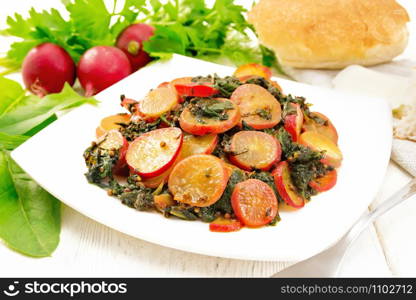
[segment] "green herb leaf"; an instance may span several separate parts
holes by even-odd
[[[89,41],[90,47],[97,45],[113,45],[114,39],[109,30],[111,19],[111,13],[107,11],[106,7],[103,0],[75,0],[71,1],[66,1],[66,8],[70,15],[72,27],[75,32],[83,34],[81,35],[84,39]]]
[[[29,136],[19,135],[11,135],[4,133],[0,132],[0,149],[12,150],[14,149],[24,142],[29,138]]]
[[[24,173],[5,151],[0,151],[0,237],[9,247],[26,255],[37,257],[49,256],[56,248],[59,242],[60,224],[60,202],[34,182],[29,176]]]
[[[26,95],[20,85],[10,79],[0,78],[0,89],[4,91],[7,90],[7,93],[0,95],[0,132],[6,133],[12,135],[24,135],[32,129],[53,116],[56,112],[75,107],[85,103],[96,104],[96,100],[92,98],[84,98],[74,91],[67,83],[61,93],[48,95],[42,98],[32,95]]]
[[[30,49],[39,44],[46,42],[51,42],[59,45],[65,49],[76,63],[85,51],[94,46],[101,45],[114,45],[118,36],[123,29],[136,22],[149,23],[155,27],[155,34],[150,40],[144,43],[144,50],[153,57],[160,58],[170,57],[175,53],[199,58],[207,60],[216,60],[221,57],[226,58],[237,65],[256,62],[275,68],[280,73],[285,74],[273,52],[259,44],[253,43],[249,36],[254,34],[254,27],[248,23],[244,16],[245,10],[242,6],[235,4],[233,0],[216,0],[212,6],[207,5],[208,1],[200,0],[171,0],[162,2],[154,0],[125,0],[123,8],[119,12],[115,11],[119,0],[113,0],[113,11],[108,11],[103,0],[62,0],[69,15],[69,19],[64,19],[56,9],[48,11],[39,11],[31,10],[28,18],[23,18],[19,13],[7,19],[8,28],[0,32],[4,35],[10,35],[23,39],[13,43],[6,56],[0,59],[0,65],[6,68],[6,72],[10,72],[20,67],[24,58]]]
[[[221,120],[227,120],[229,116],[226,111],[234,109],[234,107],[231,102],[223,102],[213,99],[208,98],[208,99],[203,98],[199,99],[200,98],[194,98],[189,106],[190,111],[201,123],[206,122],[201,118],[207,118]]]

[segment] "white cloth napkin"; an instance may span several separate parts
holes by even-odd
[[[369,68],[358,66],[350,66],[340,71],[308,70],[289,70],[290,75],[299,81],[315,85],[331,88],[344,92],[363,95],[378,98],[383,98],[387,100],[392,108],[398,107],[402,104],[416,105],[416,61],[412,60],[405,59]],[[392,154],[391,158],[404,169],[414,176],[416,176],[416,142],[404,140],[394,139],[392,147]]]
[[[392,154],[391,158],[404,169],[412,175],[416,177],[416,142],[409,141],[405,140],[395,139],[394,138],[392,148]]]

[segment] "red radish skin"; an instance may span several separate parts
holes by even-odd
[[[209,227],[210,231],[215,232],[231,232],[240,230],[243,226],[243,225],[239,220],[233,219],[227,219],[223,217],[219,217],[210,223]]]
[[[331,189],[336,185],[337,179],[337,171],[335,170],[331,170],[333,171],[328,172],[325,176],[318,178],[310,182],[309,181],[309,186],[316,190],[318,192],[323,192],[327,191]]]
[[[266,133],[258,131],[240,131],[233,135],[231,139],[231,153],[229,156],[230,161],[235,165],[246,171],[250,171],[256,169],[267,171],[275,164],[281,160],[281,155],[282,151],[280,143],[276,138]]]
[[[118,130],[112,129],[99,139],[98,142],[100,144],[100,148],[104,149],[109,151],[114,150],[118,151],[119,158],[112,171],[116,173],[121,173],[125,169],[126,165],[126,154],[129,146],[128,142]]]
[[[295,110],[296,108],[296,113],[287,115],[284,119],[284,127],[287,132],[291,135],[293,142],[297,142],[301,133],[303,122],[303,114],[299,104],[290,103],[292,104],[290,104]]]
[[[196,83],[191,83],[189,84],[178,84],[174,85],[176,91],[181,97],[185,96],[202,97],[210,97],[220,92],[218,90],[210,86]]]
[[[155,130],[142,134],[131,143],[126,155],[127,164],[132,172],[144,178],[151,178],[160,175],[170,167],[174,163],[180,152],[183,140],[183,134],[180,128],[174,127],[170,127]]]
[[[117,38],[116,47],[122,50],[126,55],[130,62],[133,71],[135,71],[146,65],[147,63],[151,61],[151,57],[143,49],[143,42],[147,41],[154,33],[154,28],[147,24],[139,23],[128,26]]]
[[[249,179],[235,185],[231,198],[231,204],[234,212],[238,220],[248,227],[259,227],[270,223],[276,216],[278,212],[278,201],[271,187],[262,181],[255,179]]]
[[[79,61],[77,71],[80,82],[85,91],[85,96],[91,96],[96,94],[129,75],[131,72],[131,65],[126,55],[118,48],[110,46],[97,46],[86,51]]]
[[[73,61],[67,52],[59,46],[51,43],[43,43],[30,50],[23,62],[22,69],[22,74],[24,83],[27,89],[33,93],[41,97],[51,93],[59,93],[66,82],[72,86],[75,80],[76,67]]]
[[[292,207],[297,208],[302,208],[305,204],[305,200],[299,195],[297,193],[293,184],[290,176],[290,172],[288,164],[286,161],[281,161],[273,171],[272,175],[274,178],[275,185],[279,194],[285,203]]]

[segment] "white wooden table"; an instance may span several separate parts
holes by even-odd
[[[158,246],[120,233],[89,219],[68,207],[62,206],[62,226],[61,241],[58,248],[51,257],[39,259],[28,258],[10,250],[0,242],[0,277],[98,277],[161,277],[268,277],[291,263],[277,262],[264,262],[233,260],[193,254]],[[416,226],[416,201],[407,201],[381,218],[362,235],[353,246],[342,269],[341,276],[369,276],[373,277],[392,276],[416,276],[416,241],[414,233]],[[0,27],[4,24],[6,16],[16,11],[24,13],[32,6],[39,8],[62,7],[58,0],[21,0],[19,1],[0,1]],[[412,178],[394,163],[390,163],[382,186],[378,195],[374,200],[374,204],[382,201]],[[11,40],[0,38],[0,52],[7,50]],[[403,4],[410,4],[410,0],[402,0]]]

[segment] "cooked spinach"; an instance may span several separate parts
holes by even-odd
[[[151,123],[149,123],[143,120],[131,121],[130,123],[126,124],[120,124],[121,126],[120,131],[125,138],[129,141],[132,141],[144,133],[157,129],[161,121],[161,119],[157,119],[157,120]]]
[[[177,206],[172,206],[167,208],[166,211],[169,214],[184,220],[190,220],[190,221],[199,219],[198,218],[198,216],[194,213],[194,209],[191,207],[186,207],[179,205]]]
[[[87,179],[90,183],[100,184],[104,178],[112,178],[113,176],[112,172],[113,168],[117,162],[119,157],[118,151],[110,151],[100,148],[99,143],[92,142],[92,145],[85,150],[84,155],[85,162],[88,169],[88,171],[85,175]]]
[[[214,82],[213,87],[217,89],[219,92],[217,96],[220,97],[226,98],[230,98],[231,95],[235,90],[236,89],[243,84],[239,79],[233,76],[229,76],[222,78],[220,77],[215,74],[214,77]]]
[[[211,222],[215,220],[217,216],[217,211],[218,211],[215,204],[207,207],[201,207],[198,213],[198,217],[204,222]]]
[[[281,221],[281,218],[278,212],[277,211],[276,217],[267,225],[272,226],[278,225],[276,224]]]
[[[268,108],[264,108],[260,109],[257,109],[254,113],[263,119],[267,120],[271,120],[272,118],[271,110]]]
[[[234,109],[233,103],[227,102],[223,102],[215,99],[207,98],[195,98],[189,103],[188,107],[191,113],[196,117],[198,122],[205,123],[204,118],[214,119],[223,121],[229,118],[227,111]]]
[[[150,210],[154,208],[154,199],[152,194],[152,190],[144,187],[145,186],[137,186],[132,190],[128,189],[124,190],[121,194],[117,196],[121,201],[124,204],[128,206],[136,209],[142,211]]]
[[[239,169],[234,169],[228,181],[227,185],[221,198],[214,204],[217,210],[218,210],[224,213],[229,213],[229,214],[233,213],[233,210],[231,204],[231,196],[233,192],[234,188],[238,183],[243,181],[247,179],[247,176],[244,171],[243,171]]]
[[[270,92],[280,103],[282,101],[280,100],[284,97],[278,88],[277,88],[268,80],[263,77],[259,76],[258,76],[251,78],[245,82],[248,84],[255,84],[260,86],[264,88]]]
[[[332,168],[321,163],[321,159],[323,158],[324,152],[316,152],[305,146],[293,142],[289,133],[283,128],[281,128],[276,131],[267,131],[271,134],[275,135],[280,141],[282,148],[282,159],[288,161],[292,181],[298,192],[301,196],[310,201],[311,196],[315,195],[317,192],[309,186],[309,182],[324,175],[334,168]]]
[[[212,154],[216,156],[221,158],[225,158],[227,155],[227,154],[231,152],[231,140],[232,134],[225,133],[219,135],[219,141],[217,144],[217,145]]]

